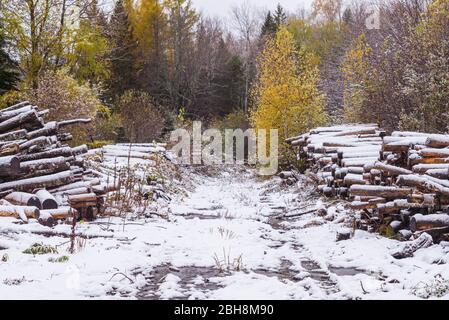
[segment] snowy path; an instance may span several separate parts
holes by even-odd
[[[337,231],[352,221],[351,213],[338,203],[325,203],[303,184],[282,190],[277,179],[264,180],[248,171],[235,169],[223,172],[213,177],[196,176],[195,181],[201,181],[193,192],[175,200],[166,207],[170,221],[159,218],[128,220],[124,228],[122,219],[101,219],[93,224],[80,225],[79,231],[92,235],[101,236],[79,244],[79,252],[71,256],[66,253],[67,239],[62,237],[48,237],[28,233],[47,229],[37,224],[15,225],[13,219],[0,219],[0,258],[7,256],[0,264],[0,298],[66,298],[83,299],[87,297],[113,299],[346,299],[409,299],[418,298],[411,293],[416,286],[421,286],[424,295],[437,274],[449,280],[448,249],[440,245],[417,252],[414,258],[396,261],[389,253],[399,243],[358,230],[351,240],[335,242]],[[36,256],[25,255],[21,252],[36,242],[57,246],[59,254]],[[67,263],[56,263],[49,261],[49,257],[57,258],[65,254],[70,257]],[[69,226],[60,225],[54,231],[69,232]],[[294,216],[287,220],[278,217],[286,215]],[[437,288],[445,289],[446,280]]]

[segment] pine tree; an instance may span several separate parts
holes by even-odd
[[[298,52],[292,35],[285,27],[281,26],[275,37],[268,41],[265,49],[260,56],[258,60],[259,73],[257,83],[254,88],[253,94],[255,102],[255,108],[251,116],[253,124],[256,129],[279,129],[279,141],[284,141],[287,137],[303,133],[323,123],[326,119],[324,108],[324,96],[317,87],[319,80],[319,72],[317,66],[312,63],[309,55],[304,52]],[[281,149],[286,151],[286,145]]]
[[[283,7],[279,4],[278,3],[274,16],[274,22],[276,26],[276,31],[280,29],[279,28],[287,23],[287,16],[285,11]]]
[[[6,46],[6,41],[2,37],[0,32],[0,95],[6,92],[15,88],[15,85],[19,79],[18,66],[16,62],[11,59],[5,48]]]
[[[133,39],[131,25],[128,12],[130,4],[130,0],[118,0],[115,5],[112,15],[109,22],[109,37],[111,44],[111,51],[110,55],[111,65],[111,75],[109,81],[109,97],[111,100],[115,100],[126,91],[135,87],[135,73],[136,56],[135,52],[137,47],[137,42]]]
[[[271,13],[271,11],[268,11],[264,22],[262,26],[261,32],[261,36],[262,38],[271,37],[275,35],[277,30],[277,26]]]

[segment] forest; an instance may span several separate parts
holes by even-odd
[[[445,0],[394,0],[381,3],[355,2],[346,5],[340,0],[315,0],[311,9],[288,12],[280,5],[271,12],[244,2],[232,7],[226,21],[199,13],[190,0],[120,0],[105,4],[96,0],[7,0],[0,3],[0,106],[4,107],[23,100],[55,110],[51,115],[57,120],[73,115],[93,116],[95,120],[87,130],[77,130],[76,142],[86,141],[93,145],[124,141],[139,142],[158,140],[175,127],[188,126],[189,121],[202,120],[211,126],[231,128],[278,128],[282,138],[305,132],[321,124],[336,124],[344,122],[373,122],[390,131],[397,129],[442,133],[447,132],[449,96],[449,2]]]

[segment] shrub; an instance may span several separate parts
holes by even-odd
[[[97,96],[95,90],[86,85],[81,85],[64,70],[54,72],[46,72],[39,80],[39,84],[37,89],[30,89],[26,90],[26,97],[32,104],[52,110],[46,117],[47,120],[62,120],[78,118],[94,118],[98,109],[103,106]],[[86,142],[88,138],[92,141],[93,125],[72,126],[69,130],[74,136],[73,144],[78,144]]]
[[[130,142],[137,143],[150,142],[160,137],[165,124],[165,120],[161,108],[148,93],[131,90],[124,93],[119,99],[118,106],[120,114],[121,122],[124,128],[126,135]]]

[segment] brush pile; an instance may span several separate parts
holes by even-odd
[[[88,148],[84,145],[72,148],[66,144],[73,138],[69,132],[63,132],[65,128],[72,125],[89,123],[92,119],[77,119],[58,122],[54,121],[45,123],[44,116],[50,111],[40,110],[26,102],[22,102],[0,111],[0,216],[17,217],[27,222],[29,218],[37,219],[41,224],[52,225],[61,219],[78,218],[93,219],[102,208],[103,200],[107,187],[85,167],[82,155],[88,152]]]
[[[404,240],[427,233],[437,242],[449,240],[449,215],[447,214],[449,206],[449,136],[411,132],[393,132],[389,137],[375,125],[347,125],[315,129],[304,135],[286,140],[293,147],[298,148],[298,157],[306,161],[312,177],[319,185],[318,189],[327,197],[338,197],[349,200],[351,209],[362,211],[362,218],[359,227],[366,230],[375,231]]]

